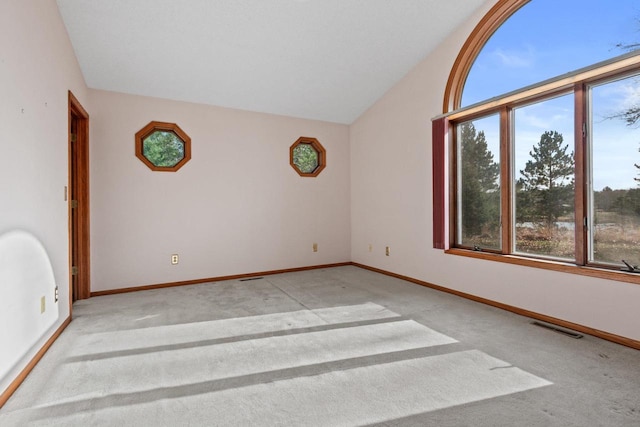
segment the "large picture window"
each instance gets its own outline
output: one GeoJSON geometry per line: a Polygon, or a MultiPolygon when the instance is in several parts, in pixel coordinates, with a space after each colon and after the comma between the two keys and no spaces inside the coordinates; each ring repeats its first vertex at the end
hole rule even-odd
{"type": "Polygon", "coordinates": [[[617,269],[640,265],[640,98],[640,56],[627,56],[546,84],[551,90],[539,87],[473,108],[469,111],[461,110],[449,116],[455,149],[453,178],[456,198],[452,200],[455,226],[453,246],[463,249],[554,260],[617,269]],[[532,101],[529,95],[531,90],[537,93],[532,101]]]}
{"type": "MultiPolygon", "coordinates": [[[[434,133],[434,145],[448,136],[450,160],[448,213],[449,231],[434,229],[434,243],[449,234],[447,248],[452,252],[479,257],[567,271],[569,265],[592,267],[606,276],[606,271],[637,273],[634,267],[640,265],[640,49],[638,37],[640,14],[634,1],[622,0],[616,9],[603,0],[554,2],[547,0],[501,0],[478,26],[461,52],[450,77],[444,102],[445,112],[434,130],[443,129],[442,139],[434,133]]],[[[628,275],[622,279],[640,283],[640,275],[628,275]]]]}

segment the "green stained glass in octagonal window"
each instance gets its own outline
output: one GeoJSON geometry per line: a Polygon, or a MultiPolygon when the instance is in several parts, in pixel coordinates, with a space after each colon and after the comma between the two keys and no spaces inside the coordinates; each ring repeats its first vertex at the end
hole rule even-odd
{"type": "Polygon", "coordinates": [[[311,144],[306,143],[302,143],[293,148],[293,161],[294,163],[302,173],[311,173],[315,171],[318,167],[319,163],[318,153],[311,144]]]}
{"type": "Polygon", "coordinates": [[[155,167],[175,167],[185,156],[185,144],[173,131],[166,131],[156,130],[148,136],[143,139],[143,154],[155,167]]]}

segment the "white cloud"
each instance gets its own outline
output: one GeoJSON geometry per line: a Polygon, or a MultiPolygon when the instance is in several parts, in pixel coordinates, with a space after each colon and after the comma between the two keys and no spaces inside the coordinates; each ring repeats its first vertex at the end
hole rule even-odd
{"type": "Polygon", "coordinates": [[[516,115],[516,129],[522,128],[531,129],[531,128],[544,131],[555,130],[562,133],[572,132],[573,126],[573,111],[557,108],[547,107],[547,110],[539,108],[533,108],[539,106],[531,106],[527,108],[518,109],[516,115]],[[534,109],[539,110],[537,114],[534,110],[534,109]]]}
{"type": "Polygon", "coordinates": [[[594,87],[594,103],[600,116],[605,119],[620,112],[636,106],[640,106],[640,76],[635,76],[599,86],[594,87]]]}
{"type": "Polygon", "coordinates": [[[621,85],[621,92],[622,98],[621,103],[622,108],[627,108],[640,105],[640,78],[636,77],[624,81],[624,84],[621,85]]]}
{"type": "Polygon", "coordinates": [[[527,68],[532,66],[535,61],[535,53],[532,46],[526,46],[525,50],[511,51],[505,50],[498,48],[491,52],[491,57],[496,58],[502,66],[510,68],[527,68]]]}

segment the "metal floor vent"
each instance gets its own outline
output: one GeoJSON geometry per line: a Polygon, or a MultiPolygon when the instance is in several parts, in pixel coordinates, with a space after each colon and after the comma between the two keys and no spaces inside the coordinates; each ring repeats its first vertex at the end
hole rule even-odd
{"type": "Polygon", "coordinates": [[[263,277],[254,277],[252,278],[247,278],[238,280],[242,282],[246,281],[250,281],[263,279],[263,277]]]}
{"type": "Polygon", "coordinates": [[[581,334],[568,330],[552,325],[536,321],[532,321],[531,324],[551,330],[555,332],[560,333],[575,339],[579,339],[583,337],[581,334]]]}

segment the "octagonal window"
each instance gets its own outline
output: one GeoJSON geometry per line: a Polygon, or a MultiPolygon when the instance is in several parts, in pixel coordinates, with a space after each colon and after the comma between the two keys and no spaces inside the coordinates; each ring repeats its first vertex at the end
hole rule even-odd
{"type": "Polygon", "coordinates": [[[157,122],[153,121],[136,133],[136,156],[151,169],[155,171],[176,171],[186,163],[191,158],[190,145],[191,142],[189,137],[180,127],[173,123],[157,122]]]}
{"type": "Polygon", "coordinates": [[[315,177],[325,168],[325,157],[326,151],[316,138],[300,137],[290,148],[290,164],[300,176],[309,177],[315,177]]]}

